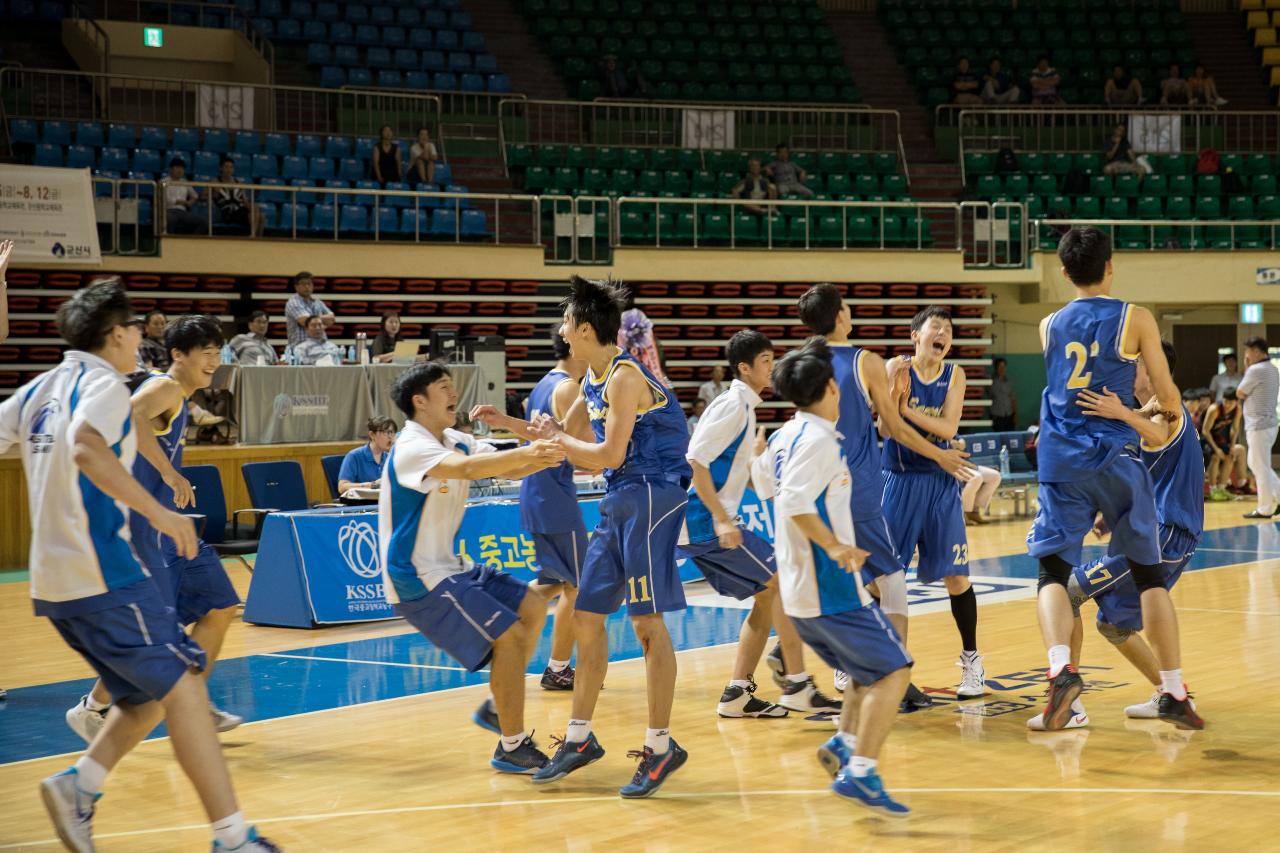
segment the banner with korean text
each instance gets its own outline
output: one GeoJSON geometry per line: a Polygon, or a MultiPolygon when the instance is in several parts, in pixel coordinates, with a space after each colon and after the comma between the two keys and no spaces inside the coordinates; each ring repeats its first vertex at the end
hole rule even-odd
{"type": "Polygon", "coordinates": [[[69,169],[0,164],[0,239],[14,241],[13,259],[16,264],[32,263],[101,264],[101,257],[93,203],[91,176],[89,169],[69,169]]]}

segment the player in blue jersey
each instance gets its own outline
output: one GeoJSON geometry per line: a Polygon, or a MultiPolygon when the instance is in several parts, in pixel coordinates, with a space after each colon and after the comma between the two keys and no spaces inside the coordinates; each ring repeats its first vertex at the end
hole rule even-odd
{"type": "MultiPolygon", "coordinates": [[[[167,372],[151,372],[144,376],[131,398],[136,421],[151,428],[139,431],[139,453],[133,464],[133,475],[160,504],[183,509],[194,501],[190,485],[180,473],[188,416],[188,401],[194,391],[208,387],[220,362],[222,335],[218,321],[210,316],[188,315],[174,319],[165,330],[165,346],[172,360],[167,372]]],[[[176,608],[179,623],[191,626],[191,636],[206,654],[204,677],[208,680],[240,600],[215,551],[201,541],[197,557],[191,561],[176,553],[172,540],[157,531],[142,514],[130,513],[129,519],[132,544],[138,559],[159,585],[170,605],[176,608]]],[[[67,724],[87,742],[91,742],[104,721],[112,698],[100,679],[91,691],[66,713],[67,724]]],[[[243,723],[242,718],[211,706],[216,728],[223,733],[243,723]]]]}
{"type": "MultiPolygon", "coordinates": [[[[533,538],[537,563],[537,591],[549,600],[559,595],[553,625],[550,658],[542,676],[541,685],[544,689],[564,691],[573,689],[575,672],[570,662],[574,644],[573,612],[588,542],[587,534],[577,499],[573,464],[566,460],[556,467],[535,473],[522,480],[520,492],[521,527],[533,538]]],[[[586,364],[572,356],[557,327],[550,333],[556,364],[535,386],[526,401],[526,414],[531,421],[544,413],[557,420],[563,420],[578,395],[586,364]]],[[[528,421],[507,416],[489,404],[474,407],[471,417],[532,440],[528,421]]],[[[590,435],[584,411],[579,431],[590,435]]]]}
{"type": "Polygon", "coordinates": [[[1067,588],[1074,566],[1082,562],[1081,546],[1100,512],[1112,533],[1109,554],[1126,556],[1141,601],[1143,625],[1160,666],[1161,690],[1159,717],[1178,723],[1193,714],[1182,677],[1176,612],[1165,584],[1168,575],[1162,561],[1155,496],[1151,475],[1141,460],[1137,432],[1123,421],[1087,416],[1078,402],[1080,392],[1107,389],[1125,401],[1133,398],[1137,359],[1143,359],[1160,412],[1180,412],[1180,397],[1172,380],[1155,319],[1148,310],[1111,297],[1113,274],[1110,237],[1095,227],[1077,227],[1064,235],[1057,249],[1065,278],[1074,286],[1078,297],[1040,323],[1047,378],[1042,400],[1038,446],[1039,510],[1028,537],[1029,553],[1040,561],[1038,615],[1049,658],[1047,705],[1043,716],[1046,730],[1060,730],[1072,716],[1071,707],[1084,685],[1070,658],[1070,643],[1075,621],[1067,588]]]}
{"type": "MultiPolygon", "coordinates": [[[[842,437],[842,446],[856,485],[850,500],[859,546],[870,553],[862,569],[864,579],[872,586],[882,608],[905,643],[907,636],[907,600],[904,559],[898,553],[884,516],[881,501],[882,472],[876,418],[880,417],[885,434],[933,462],[949,474],[967,479],[972,470],[963,451],[942,448],[932,444],[904,420],[890,393],[885,363],[880,356],[848,342],[853,325],[850,310],[836,285],[822,282],[809,289],[798,301],[798,316],[809,329],[825,338],[831,349],[833,369],[842,391],[837,429],[842,437]]],[[[909,684],[905,701],[917,707],[933,704],[923,692],[909,684]]]]}
{"type": "Polygon", "coordinates": [[[560,464],[565,454],[551,442],[537,441],[517,449],[499,452],[454,428],[458,395],[449,372],[442,364],[430,362],[405,370],[392,386],[391,397],[408,419],[383,470],[378,506],[380,553],[386,596],[397,614],[471,672],[489,666],[492,698],[485,701],[473,719],[480,725],[502,735],[489,764],[498,772],[528,775],[548,761],[524,728],[525,671],[540,637],[547,612],[543,598],[527,595],[528,585],[497,568],[475,565],[457,554],[454,543],[465,512],[471,480],[493,477],[518,478],[560,464]]]}
{"type": "MultiPolygon", "coordinates": [[[[917,579],[922,583],[943,582],[949,595],[951,611],[961,639],[961,682],[955,693],[959,699],[977,698],[985,693],[985,674],[976,641],[978,610],[976,597],[969,580],[968,546],[959,482],[936,464],[889,435],[882,418],[880,427],[885,437],[882,454],[884,486],[882,506],[898,552],[907,563],[918,549],[917,579]]],[[[933,445],[946,449],[957,433],[964,403],[966,384],[965,371],[944,361],[951,348],[953,326],[950,313],[939,306],[930,306],[917,313],[910,324],[914,355],[891,359],[887,365],[891,397],[903,420],[933,445]]]]}
{"type": "Polygon", "coordinates": [[[551,783],[603,757],[604,752],[590,726],[607,665],[609,651],[604,619],[625,602],[635,632],[645,653],[649,719],[643,749],[630,753],[641,760],[632,781],[618,792],[625,798],[649,797],[687,760],[687,754],[670,735],[670,715],[675,692],[676,657],[662,614],[686,608],[674,550],[684,521],[691,470],[686,460],[688,427],[675,394],[616,344],[625,297],[619,285],[573,276],[560,330],[575,357],[585,361],[589,369],[566,419],[571,424],[586,410],[595,441],[585,441],[572,435],[545,413],[534,424],[535,431],[560,443],[575,466],[604,471],[606,493],[600,504],[601,519],[588,547],[576,604],[575,630],[578,652],[572,715],[565,738],[549,765],[534,775],[534,783],[551,783]]]}
{"type": "Polygon", "coordinates": [[[878,754],[896,717],[913,662],[900,638],[866,588],[858,567],[869,557],[857,542],[850,493],[865,487],[854,479],[845,459],[836,427],[842,394],[834,373],[830,347],[817,338],[780,359],[772,374],[776,393],[799,407],[797,414],[771,437],[766,451],[753,468],[763,492],[774,496],[777,559],[782,606],[802,639],[829,665],[848,674],[838,732],[818,750],[819,761],[835,778],[832,791],[887,816],[903,816],[911,810],[888,795],[877,771],[878,754]]]}
{"type": "Polygon", "coordinates": [[[142,326],[117,279],[90,284],[59,306],[58,330],[71,346],[60,365],[19,389],[0,406],[0,452],[20,444],[32,521],[31,590],[37,616],[47,617],[67,643],[93,667],[115,700],[103,726],[75,765],[42,781],[41,793],[60,839],[70,851],[93,851],[92,821],[101,789],[110,771],[163,720],[179,764],[195,786],[213,828],[215,852],[266,853],[280,849],[258,836],[241,814],[211,716],[203,678],[204,651],[184,633],[165,597],[133,552],[125,512],[143,513],[156,530],[172,539],[175,553],[194,560],[198,542],[192,522],[159,502],[130,474],[140,431],[124,376],[135,369],[142,326]]]}
{"type": "MultiPolygon", "coordinates": [[[[1203,529],[1205,472],[1199,437],[1184,405],[1172,420],[1150,404],[1153,394],[1143,360],[1138,361],[1135,385],[1136,399],[1150,402],[1138,410],[1131,409],[1112,392],[1080,391],[1079,403],[1087,415],[1121,421],[1133,427],[1140,437],[1142,460],[1151,474],[1155,491],[1166,588],[1172,589],[1193,555],[1203,529]]],[[[1156,689],[1150,700],[1126,707],[1126,717],[1145,719],[1158,718],[1161,680],[1156,657],[1138,632],[1142,629],[1141,601],[1125,555],[1116,555],[1075,567],[1067,589],[1078,618],[1082,602],[1092,598],[1098,606],[1097,628],[1156,689]]],[[[1078,698],[1065,729],[1088,725],[1088,715],[1078,698]]],[[[1194,712],[1194,703],[1188,702],[1186,718],[1176,721],[1181,728],[1202,729],[1204,723],[1194,712]]],[[[1073,633],[1071,647],[1073,665],[1079,662],[1083,633],[1079,626],[1073,633]]],[[[1171,371],[1175,368],[1176,352],[1169,342],[1163,341],[1163,349],[1171,371]]],[[[1028,728],[1043,729],[1043,714],[1028,720],[1028,728]]],[[[1107,532],[1104,521],[1095,523],[1095,533],[1101,537],[1107,532]]]]}

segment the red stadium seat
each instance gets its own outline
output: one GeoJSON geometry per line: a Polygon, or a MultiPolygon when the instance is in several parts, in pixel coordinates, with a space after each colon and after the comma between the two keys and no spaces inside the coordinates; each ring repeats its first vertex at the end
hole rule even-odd
{"type": "Polygon", "coordinates": [[[775,283],[751,283],[746,285],[746,296],[753,298],[773,298],[777,296],[778,292],[778,285],[775,283]]]}
{"type": "Polygon", "coordinates": [[[61,347],[51,346],[41,346],[39,347],[30,347],[27,351],[27,357],[30,361],[55,364],[60,361],[64,352],[61,347]]]}
{"type": "Polygon", "coordinates": [[[662,297],[669,295],[669,287],[667,283],[661,283],[647,282],[636,285],[636,294],[640,297],[662,297]]]}
{"type": "Polygon", "coordinates": [[[482,294],[503,294],[508,292],[506,282],[498,280],[481,280],[474,283],[474,292],[482,294]]]}
{"type": "Polygon", "coordinates": [[[707,295],[708,286],[704,283],[698,282],[687,282],[685,283],[679,283],[674,285],[674,295],[678,297],[691,298],[701,298],[707,295]]]}
{"type": "Polygon", "coordinates": [[[980,317],[984,315],[987,306],[981,305],[958,305],[951,309],[954,315],[958,317],[980,317]]]}
{"type": "Polygon", "coordinates": [[[688,326],[685,331],[686,336],[690,338],[712,338],[717,337],[717,331],[716,327],[710,326],[688,326]]]}
{"type": "Polygon", "coordinates": [[[368,303],[362,300],[335,300],[333,304],[334,313],[340,316],[345,316],[364,315],[369,313],[368,303]]]}
{"type": "Polygon", "coordinates": [[[887,316],[892,317],[913,317],[919,311],[922,306],[908,305],[891,305],[887,307],[887,316]]]}
{"type": "Polygon", "coordinates": [[[266,292],[282,292],[292,289],[291,279],[278,277],[257,277],[254,282],[254,289],[266,292]]]}
{"type": "Polygon", "coordinates": [[[682,317],[689,318],[704,318],[710,315],[710,306],[705,304],[693,304],[691,305],[679,305],[679,312],[682,317]]]}
{"type": "Polygon", "coordinates": [[[665,318],[674,316],[675,306],[668,303],[648,303],[643,306],[643,309],[649,318],[665,318]]]}
{"type": "Polygon", "coordinates": [[[919,291],[919,285],[913,284],[890,284],[888,287],[888,296],[892,298],[917,298],[919,291]]]}
{"type": "Polygon", "coordinates": [[[43,301],[40,297],[30,296],[8,296],[8,311],[15,313],[32,313],[40,310],[40,306],[43,301]]]}
{"type": "Polygon", "coordinates": [[[506,313],[506,307],[505,303],[493,302],[482,302],[476,304],[476,313],[483,315],[500,315],[506,313]]]}
{"type": "Polygon", "coordinates": [[[886,337],[887,327],[875,325],[867,325],[869,326],[854,327],[854,333],[856,337],[866,339],[882,339],[886,337]]]}
{"type": "Polygon", "coordinates": [[[51,272],[44,275],[44,282],[45,286],[58,288],[77,289],[81,286],[83,279],[80,273],[56,272],[51,272]]]}
{"type": "Polygon", "coordinates": [[[402,312],[404,303],[400,301],[380,301],[371,303],[371,308],[373,312],[380,315],[389,312],[402,312]]]}
{"type": "Polygon", "coordinates": [[[166,290],[195,290],[200,284],[200,280],[198,276],[192,275],[168,275],[163,278],[162,288],[166,290]]]}
{"type": "Polygon", "coordinates": [[[525,346],[507,346],[507,353],[508,359],[512,361],[519,360],[527,360],[529,357],[529,347],[525,346]]]}
{"type": "Polygon", "coordinates": [[[376,278],[368,280],[367,285],[367,290],[372,292],[381,293],[397,293],[401,291],[401,284],[400,279],[376,278]]]}
{"type": "Polygon", "coordinates": [[[499,327],[495,325],[484,325],[477,324],[469,326],[466,330],[467,336],[494,336],[499,334],[499,327]]]}
{"type": "Polygon", "coordinates": [[[156,290],[160,289],[163,281],[162,277],[158,275],[137,273],[123,275],[124,285],[128,291],[133,292],[144,290],[156,290]]]}
{"type": "Polygon", "coordinates": [[[327,283],[327,289],[336,292],[362,292],[364,288],[364,283],[363,279],[342,277],[344,278],[334,278],[327,283]]]}
{"type": "Polygon", "coordinates": [[[695,346],[690,349],[689,358],[695,360],[720,359],[723,355],[723,348],[717,347],[695,346]]]}
{"type": "Polygon", "coordinates": [[[878,304],[857,304],[852,307],[854,316],[861,318],[877,318],[885,316],[885,306],[878,304]]]}
{"type": "Polygon", "coordinates": [[[463,315],[468,315],[473,313],[473,307],[471,303],[467,302],[446,302],[442,304],[441,313],[454,316],[463,315]]]}
{"type": "Polygon", "coordinates": [[[775,318],[781,315],[781,307],[776,304],[756,304],[750,306],[749,312],[750,316],[759,318],[770,317],[775,318]]]}
{"type": "Polygon", "coordinates": [[[509,288],[509,292],[516,295],[536,295],[538,290],[539,283],[534,281],[521,280],[510,282],[509,288]]]}
{"type": "Polygon", "coordinates": [[[668,378],[674,381],[684,381],[691,380],[695,378],[694,368],[690,367],[669,366],[666,370],[668,378]]]}
{"type": "Polygon", "coordinates": [[[201,286],[204,290],[220,292],[227,292],[234,291],[237,287],[237,278],[226,276],[204,276],[202,282],[201,286]]]}
{"type": "Polygon", "coordinates": [[[20,360],[20,348],[15,346],[0,346],[0,362],[14,362],[20,360]]]}
{"type": "Polygon", "coordinates": [[[506,313],[515,316],[533,316],[537,314],[538,306],[536,303],[515,302],[505,303],[506,313]]]}
{"type": "Polygon", "coordinates": [[[40,286],[42,277],[39,272],[15,270],[9,270],[7,273],[7,279],[10,288],[35,288],[40,286]]]}
{"type": "Polygon", "coordinates": [[[953,293],[953,286],[945,284],[927,284],[922,286],[921,290],[921,294],[924,298],[931,299],[943,299],[951,297],[953,293]]]}
{"type": "Polygon", "coordinates": [[[37,320],[26,320],[10,319],[10,334],[14,337],[36,337],[42,334],[41,328],[48,327],[44,334],[57,335],[55,324],[50,320],[46,325],[37,320]]]}
{"type": "Polygon", "coordinates": [[[852,295],[856,298],[881,298],[883,294],[883,286],[880,284],[855,284],[852,289],[852,295]]]}
{"type": "Polygon", "coordinates": [[[804,283],[786,283],[781,286],[781,296],[786,299],[797,299],[805,293],[812,285],[804,283]]]}
{"type": "Polygon", "coordinates": [[[717,304],[712,306],[714,316],[721,318],[739,318],[745,316],[745,307],[741,304],[717,304]]]}
{"type": "Polygon", "coordinates": [[[725,282],[713,284],[711,288],[711,296],[718,298],[735,298],[742,295],[742,285],[738,283],[725,282]]]}
{"type": "Polygon", "coordinates": [[[672,346],[665,348],[663,354],[667,360],[682,360],[689,357],[687,348],[683,346],[672,346]]]}
{"type": "Polygon", "coordinates": [[[229,313],[229,305],[227,300],[197,300],[195,309],[197,313],[206,314],[219,315],[229,313]]]}
{"type": "Polygon", "coordinates": [[[404,282],[404,287],[406,292],[416,294],[432,293],[436,292],[437,284],[436,280],[426,279],[409,279],[404,282]]]}
{"type": "Polygon", "coordinates": [[[406,305],[408,314],[417,316],[434,315],[439,312],[439,304],[432,302],[411,302],[406,305]]]}
{"type": "MultiPolygon", "coordinates": [[[[526,324],[510,324],[506,326],[506,337],[510,339],[531,339],[537,337],[538,333],[535,326],[526,324]]],[[[514,358],[510,353],[510,348],[508,348],[508,358],[514,358]]]]}
{"type": "Polygon", "coordinates": [[[440,292],[455,294],[467,294],[473,292],[472,287],[472,282],[468,280],[453,279],[441,281],[439,285],[440,292]]]}
{"type": "Polygon", "coordinates": [[[283,314],[286,300],[267,300],[259,304],[260,309],[271,315],[278,315],[283,314]]]}

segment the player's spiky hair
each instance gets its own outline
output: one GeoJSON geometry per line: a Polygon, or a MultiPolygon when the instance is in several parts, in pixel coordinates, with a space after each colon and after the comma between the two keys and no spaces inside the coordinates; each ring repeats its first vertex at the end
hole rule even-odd
{"type": "Polygon", "coordinates": [[[593,280],[573,274],[569,279],[570,293],[561,303],[561,307],[575,324],[587,323],[591,326],[600,344],[616,343],[621,323],[621,316],[627,305],[628,295],[622,283],[611,278],[606,280],[593,280]]]}

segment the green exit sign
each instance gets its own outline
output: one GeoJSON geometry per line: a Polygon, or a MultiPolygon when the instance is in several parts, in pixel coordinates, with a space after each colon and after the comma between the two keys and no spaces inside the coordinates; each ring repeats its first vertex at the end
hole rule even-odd
{"type": "Polygon", "coordinates": [[[162,28],[154,27],[144,27],[144,45],[148,47],[159,48],[163,47],[163,32],[162,28]]]}
{"type": "Polygon", "coordinates": [[[1262,303],[1242,303],[1240,306],[1240,324],[1261,324],[1263,321],[1262,303]]]}

